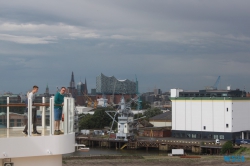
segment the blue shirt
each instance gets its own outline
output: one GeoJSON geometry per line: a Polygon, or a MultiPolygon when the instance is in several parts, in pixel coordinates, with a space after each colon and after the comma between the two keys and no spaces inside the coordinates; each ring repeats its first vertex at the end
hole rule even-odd
{"type": "Polygon", "coordinates": [[[56,106],[56,104],[62,104],[64,101],[64,95],[60,94],[60,92],[57,92],[54,99],[54,104],[55,104],[54,108],[62,108],[62,106],[56,106]]]}

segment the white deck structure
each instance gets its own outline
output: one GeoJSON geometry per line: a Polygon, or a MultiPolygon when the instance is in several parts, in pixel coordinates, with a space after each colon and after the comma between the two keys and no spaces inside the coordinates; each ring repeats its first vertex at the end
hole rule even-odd
{"type": "Polygon", "coordinates": [[[28,136],[22,135],[23,127],[10,127],[9,116],[9,108],[12,106],[7,98],[7,128],[0,129],[0,166],[10,165],[23,166],[43,166],[47,165],[60,166],[62,165],[62,154],[71,153],[75,151],[75,134],[73,130],[74,120],[74,99],[72,98],[65,97],[63,110],[64,116],[64,122],[62,123],[62,127],[64,131],[64,135],[54,135],[54,98],[50,98],[50,126],[45,126],[45,106],[40,106],[42,113],[42,126],[38,126],[38,131],[42,132],[41,136],[32,136],[31,131],[32,124],[31,119],[31,109],[32,107],[30,100],[28,106],[29,111],[28,118],[28,136]]]}

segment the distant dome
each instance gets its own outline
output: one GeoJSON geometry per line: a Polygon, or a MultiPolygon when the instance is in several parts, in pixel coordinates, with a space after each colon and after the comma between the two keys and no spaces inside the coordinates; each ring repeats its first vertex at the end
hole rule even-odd
{"type": "Polygon", "coordinates": [[[82,85],[84,83],[80,82],[79,81],[78,85],[82,85]]]}

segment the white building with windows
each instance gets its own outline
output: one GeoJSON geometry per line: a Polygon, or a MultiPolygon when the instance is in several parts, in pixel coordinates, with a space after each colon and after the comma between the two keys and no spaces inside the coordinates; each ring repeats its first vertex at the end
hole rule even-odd
{"type": "Polygon", "coordinates": [[[249,133],[250,129],[250,98],[246,97],[246,92],[238,90],[211,90],[189,91],[184,91],[180,89],[171,89],[172,111],[172,136],[175,137],[193,138],[202,139],[221,139],[232,140],[241,138],[244,139],[249,139],[250,135],[249,133]]]}

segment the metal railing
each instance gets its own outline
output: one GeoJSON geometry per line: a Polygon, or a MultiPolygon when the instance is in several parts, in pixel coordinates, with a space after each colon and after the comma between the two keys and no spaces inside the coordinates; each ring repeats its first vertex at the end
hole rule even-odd
{"type": "MultiPolygon", "coordinates": [[[[49,129],[50,131],[50,135],[54,135],[54,97],[51,97],[49,101],[51,101],[49,103],[45,103],[45,97],[42,98],[42,103],[33,103],[32,105],[32,100],[28,98],[28,106],[24,103],[10,103],[10,100],[8,96],[7,98],[7,103],[3,105],[0,105],[0,107],[5,107],[7,108],[6,113],[6,127],[7,129],[14,128],[23,128],[23,126],[21,127],[10,127],[10,107],[26,107],[28,108],[27,120],[28,130],[28,136],[31,136],[32,118],[32,106],[40,107],[40,111],[42,112],[41,117],[42,122],[42,126],[39,126],[43,129],[49,129]],[[46,107],[49,107],[49,113],[50,125],[46,127],[46,107]]],[[[64,130],[64,134],[66,134],[74,132],[74,109],[75,107],[74,102],[74,98],[68,97],[64,97],[64,105],[63,107],[64,121],[60,127],[64,130]]]]}

